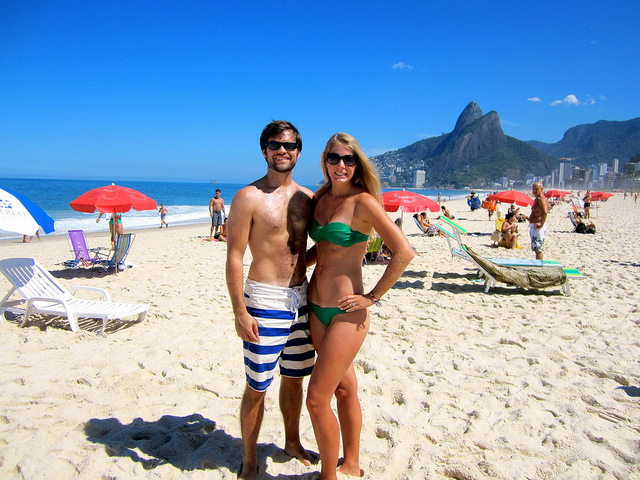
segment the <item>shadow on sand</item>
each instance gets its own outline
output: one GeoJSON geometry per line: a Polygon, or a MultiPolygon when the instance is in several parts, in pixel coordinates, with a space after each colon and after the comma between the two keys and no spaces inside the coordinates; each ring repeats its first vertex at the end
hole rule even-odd
{"type": "MultiPolygon", "coordinates": [[[[236,473],[240,468],[242,459],[242,441],[217,428],[215,421],[206,418],[198,413],[183,417],[166,415],[155,421],[146,421],[138,417],[125,426],[117,418],[98,419],[94,418],[85,423],[84,431],[89,441],[105,445],[105,453],[110,456],[126,457],[141,464],[146,471],[161,465],[169,464],[182,471],[209,470],[224,468],[236,473]]],[[[282,449],[273,444],[258,444],[259,479],[298,480],[309,478],[311,472],[300,475],[285,475],[271,476],[266,471],[267,459],[271,458],[274,463],[285,463],[292,460],[282,449]]]]}
{"type": "Polygon", "coordinates": [[[640,397],[640,389],[639,387],[631,386],[620,386],[622,387],[618,387],[618,389],[623,390],[628,396],[633,397],[640,397]]]}

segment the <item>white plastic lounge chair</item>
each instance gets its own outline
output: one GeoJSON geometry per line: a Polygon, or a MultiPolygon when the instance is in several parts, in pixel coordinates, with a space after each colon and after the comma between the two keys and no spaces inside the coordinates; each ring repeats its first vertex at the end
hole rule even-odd
{"type": "Polygon", "coordinates": [[[54,278],[39,262],[31,258],[8,258],[0,261],[0,270],[13,286],[0,303],[1,320],[5,320],[5,311],[24,315],[20,327],[24,326],[32,313],[37,313],[67,317],[72,332],[79,332],[78,317],[102,319],[102,328],[98,334],[103,333],[108,321],[115,318],[137,315],[137,321],[141,322],[145,317],[150,305],[144,304],[129,304],[112,302],[109,293],[104,289],[92,287],[75,287],[71,293],[54,278]],[[74,296],[75,292],[80,289],[96,291],[103,295],[104,301],[80,299],[74,296]],[[15,291],[24,298],[18,302],[8,300],[15,291]]]}

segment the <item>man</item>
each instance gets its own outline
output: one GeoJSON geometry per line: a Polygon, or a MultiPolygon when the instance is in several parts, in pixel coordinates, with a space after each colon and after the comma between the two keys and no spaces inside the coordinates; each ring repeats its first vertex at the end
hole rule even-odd
{"type": "Polygon", "coordinates": [[[257,479],[257,440],[263,416],[266,390],[273,378],[277,362],[280,366],[281,381],[280,392],[280,404],[285,426],[285,453],[296,458],[306,465],[310,465],[313,458],[300,444],[299,423],[303,399],[302,379],[311,373],[315,357],[308,326],[306,264],[307,223],[312,213],[312,192],[300,186],[292,180],[292,172],[301,151],[302,144],[299,132],[290,122],[274,121],[265,127],[260,138],[260,146],[267,165],[267,175],[238,191],[233,200],[233,213],[227,221],[228,246],[227,250],[226,279],[235,318],[236,332],[243,341],[247,385],[242,399],[240,412],[243,443],[243,461],[239,479],[257,479]],[[243,288],[243,257],[248,244],[252,257],[247,278],[243,288]]]}
{"type": "Polygon", "coordinates": [[[544,197],[542,184],[539,182],[535,182],[532,187],[532,192],[534,197],[534,201],[529,218],[530,226],[531,248],[535,253],[537,259],[542,260],[544,256],[543,248],[546,231],[545,223],[549,209],[549,205],[548,200],[544,197]]]}
{"type": "Polygon", "coordinates": [[[222,225],[226,214],[224,206],[224,200],[220,197],[221,193],[220,189],[215,189],[215,196],[210,200],[209,207],[210,215],[212,219],[212,223],[210,229],[210,234],[209,241],[211,241],[213,237],[217,238],[219,234],[219,229],[222,225]],[[213,232],[215,227],[215,233],[213,232]]]}
{"type": "Polygon", "coordinates": [[[161,220],[161,224],[159,228],[162,228],[163,224],[166,228],[168,228],[168,224],[166,222],[166,216],[168,212],[168,209],[163,205],[165,204],[161,203],[159,209],[159,213],[161,220]]]}

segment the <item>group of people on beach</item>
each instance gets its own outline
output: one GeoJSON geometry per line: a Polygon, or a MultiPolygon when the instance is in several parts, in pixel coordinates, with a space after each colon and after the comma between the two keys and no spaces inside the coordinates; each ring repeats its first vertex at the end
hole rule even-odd
{"type": "Polygon", "coordinates": [[[233,200],[234,213],[228,220],[226,279],[235,318],[235,330],[243,342],[246,384],[240,407],[243,459],[238,478],[255,479],[258,474],[257,441],[263,417],[266,391],[272,382],[277,363],[281,373],[280,402],[285,428],[284,452],[307,465],[317,462],[317,458],[300,444],[299,421],[303,405],[303,378],[310,375],[306,402],[316,438],[321,465],[320,479],[336,479],[338,470],[345,475],[362,476],[359,454],[362,415],[357,392],[358,386],[353,362],[369,330],[369,307],[381,304],[380,300],[400,277],[415,254],[407,239],[382,208],[380,181],[374,166],[364,154],[357,140],[349,134],[337,133],[330,138],[321,156],[321,169],[326,183],[314,193],[292,181],[292,173],[302,149],[302,139],[296,127],[288,121],[273,121],[264,128],[260,137],[260,148],[267,165],[267,175],[238,191],[233,200]],[[375,230],[394,253],[378,282],[366,293],[362,278],[362,259],[370,236],[375,230]],[[243,269],[243,259],[247,246],[253,256],[246,278],[243,269]],[[330,407],[335,395],[339,422],[330,407]],[[308,283],[306,272],[310,265],[316,265],[308,283]],[[316,244],[307,251],[307,233],[316,244]],[[341,437],[343,445],[343,459],[339,465],[341,437]]]}

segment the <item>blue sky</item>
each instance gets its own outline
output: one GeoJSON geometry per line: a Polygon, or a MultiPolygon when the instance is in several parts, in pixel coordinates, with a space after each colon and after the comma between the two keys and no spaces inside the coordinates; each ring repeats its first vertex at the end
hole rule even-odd
{"type": "Polygon", "coordinates": [[[302,133],[304,147],[293,178],[306,185],[320,181],[319,155],[330,135],[342,130],[355,136],[370,156],[450,131],[467,103],[475,100],[485,112],[498,111],[506,134],[522,140],[559,141],[568,127],[602,120],[626,120],[640,116],[640,3],[636,1],[547,2],[406,1],[328,2],[71,1],[0,0],[0,176],[31,178],[71,178],[121,180],[162,180],[247,183],[263,175],[266,169],[258,144],[260,131],[271,119],[290,119],[302,133]]]}

